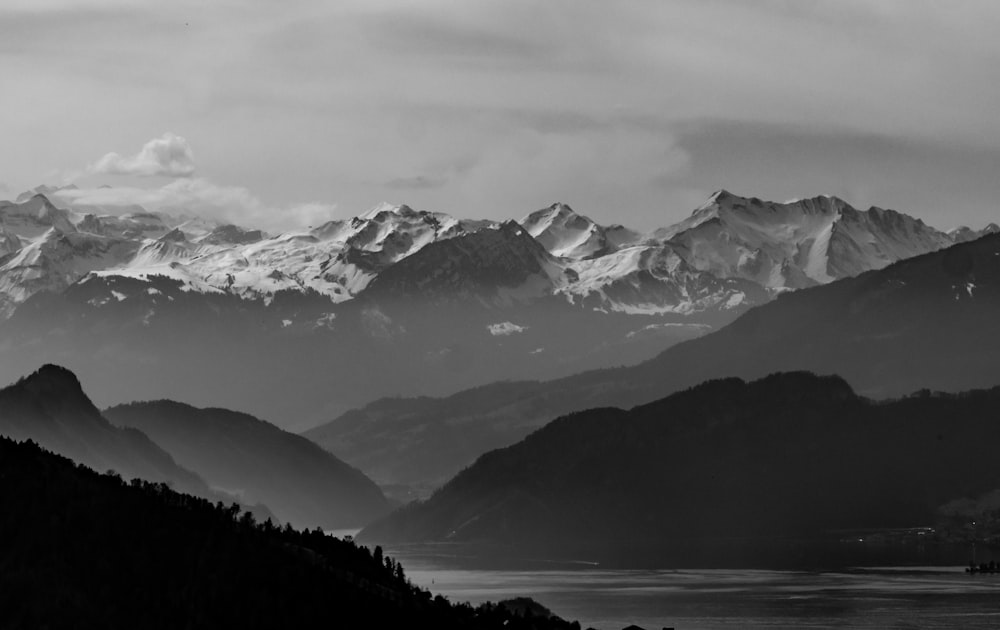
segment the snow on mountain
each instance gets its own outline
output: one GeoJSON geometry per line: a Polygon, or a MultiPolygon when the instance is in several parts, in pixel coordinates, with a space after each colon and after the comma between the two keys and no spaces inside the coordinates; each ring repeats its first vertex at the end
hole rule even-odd
{"type": "Polygon", "coordinates": [[[966,226],[961,226],[948,231],[947,234],[952,241],[958,243],[974,240],[986,235],[1000,232],[1000,227],[995,223],[991,223],[981,230],[975,230],[966,226]]]}
{"type": "Polygon", "coordinates": [[[549,207],[532,213],[520,221],[521,225],[547,250],[555,256],[577,260],[597,257],[613,252],[626,243],[638,241],[640,234],[621,226],[603,227],[588,218],[575,213],[568,205],[557,203],[549,207]]]}
{"type": "Polygon", "coordinates": [[[364,289],[378,273],[432,242],[460,235],[490,224],[485,221],[459,221],[445,214],[417,211],[408,207],[383,204],[356,218],[328,223],[307,231],[268,236],[257,230],[248,230],[232,225],[217,225],[191,219],[179,223],[176,228],[154,240],[144,241],[134,258],[121,268],[105,270],[103,276],[119,273],[126,277],[143,278],[159,275],[180,280],[194,291],[206,287],[248,298],[269,299],[279,291],[315,291],[337,302],[348,300],[364,289]]]}
{"type": "Polygon", "coordinates": [[[558,290],[571,301],[594,309],[637,314],[691,313],[709,310],[730,310],[739,306],[760,303],[768,299],[767,293],[760,285],[742,279],[720,277],[710,272],[695,269],[669,246],[653,245],[641,245],[626,248],[591,261],[573,263],[570,268],[576,275],[576,281],[558,290]]]}
{"type": "Polygon", "coordinates": [[[936,250],[953,243],[947,235],[907,215],[874,207],[866,211],[857,210],[839,198],[825,196],[785,203],[778,203],[740,197],[721,189],[687,219],[674,226],[653,233],[652,238],[673,249],[695,269],[710,272],[719,277],[751,280],[773,291],[806,287],[886,266],[895,261],[936,250]]]}
{"type": "Polygon", "coordinates": [[[0,224],[6,231],[24,238],[37,238],[53,227],[60,232],[65,233],[75,232],[76,229],[70,219],[69,211],[56,207],[44,194],[36,194],[20,203],[0,202],[0,224]]]}
{"type": "MultiPolygon", "coordinates": [[[[839,198],[824,196],[781,203],[741,197],[720,189],[685,220],[642,237],[630,237],[617,244],[610,243],[603,254],[592,259],[578,258],[567,264],[578,280],[559,290],[571,300],[598,308],[631,313],[684,313],[742,308],[765,302],[779,292],[821,284],[886,266],[896,261],[940,249],[956,242],[953,238],[905,214],[873,207],[866,211],[857,210],[839,198]]],[[[568,216],[554,208],[529,216],[543,238],[550,227],[583,223],[547,219],[568,216]]],[[[563,228],[561,243],[585,243],[563,228]]]]}
{"type": "Polygon", "coordinates": [[[487,329],[492,336],[509,336],[515,334],[524,332],[528,327],[515,324],[508,321],[488,325],[487,329]]]}
{"type": "Polygon", "coordinates": [[[62,209],[67,209],[67,205],[60,200],[55,194],[63,190],[74,190],[77,188],[73,183],[66,186],[54,186],[43,184],[29,190],[25,191],[21,193],[16,197],[15,202],[20,204],[28,201],[37,195],[42,195],[49,199],[51,203],[62,209]]]}
{"type": "Polygon", "coordinates": [[[498,306],[533,300],[551,295],[569,280],[562,264],[515,222],[509,221],[498,225],[485,227],[463,235],[435,242],[387,269],[373,280],[365,295],[376,300],[401,297],[437,300],[459,298],[469,298],[498,306]]]}
{"type": "Polygon", "coordinates": [[[131,239],[158,238],[170,231],[173,227],[173,223],[170,218],[159,213],[147,212],[138,212],[119,215],[99,215],[87,212],[76,224],[77,231],[100,235],[131,239]]]}
{"type": "Polygon", "coordinates": [[[14,253],[0,259],[0,316],[8,317],[15,307],[33,294],[41,291],[60,292],[92,271],[115,267],[134,257],[138,243],[130,240],[76,232],[64,233],[52,226],[47,232],[34,239],[14,253]]]}
{"type": "Polygon", "coordinates": [[[767,301],[778,292],[822,284],[999,230],[995,223],[978,232],[964,227],[946,234],[904,214],[875,207],[860,212],[839,198],[823,196],[779,204],[720,191],[678,224],[643,235],[620,225],[602,226],[560,202],[532,213],[518,223],[457,219],[445,214],[382,204],[355,218],[333,221],[309,230],[274,235],[189,215],[146,211],[140,208],[121,214],[90,212],[81,207],[59,207],[48,198],[60,189],[43,186],[19,196],[20,202],[0,202],[0,316],[7,316],[16,305],[37,291],[58,291],[90,274],[143,280],[160,276],[177,280],[189,291],[221,292],[269,302],[278,291],[315,292],[339,304],[372,288],[372,295],[406,295],[439,298],[467,296],[498,306],[555,295],[586,309],[639,314],[740,310],[767,301]]]}

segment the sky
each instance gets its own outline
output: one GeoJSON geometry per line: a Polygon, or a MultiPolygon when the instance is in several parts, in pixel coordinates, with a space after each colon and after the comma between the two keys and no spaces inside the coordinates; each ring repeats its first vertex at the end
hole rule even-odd
{"type": "Polygon", "coordinates": [[[0,199],[42,183],[77,185],[68,199],[116,208],[135,202],[153,209],[174,208],[277,232],[356,215],[384,201],[471,218],[516,218],[560,200],[597,221],[648,229],[680,221],[717,189],[779,201],[829,193],[864,209],[872,205],[905,211],[941,228],[1000,221],[1000,3],[989,0],[753,0],[453,0],[156,1],[132,0],[4,0],[0,5],[0,139],[0,199]]]}

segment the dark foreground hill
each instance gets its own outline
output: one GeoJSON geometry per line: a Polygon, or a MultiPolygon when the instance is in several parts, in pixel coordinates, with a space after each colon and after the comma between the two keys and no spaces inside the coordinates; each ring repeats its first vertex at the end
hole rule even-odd
{"type": "Polygon", "coordinates": [[[993,235],[822,286],[800,290],[753,309],[719,331],[672,347],[653,359],[632,367],[593,371],[550,382],[501,383],[464,391],[446,398],[390,399],[378,401],[307,432],[307,436],[382,482],[431,484],[443,482],[486,450],[509,445],[557,416],[590,408],[609,406],[627,408],[655,400],[707,380],[733,376],[752,380],[777,371],[805,370],[842,376],[858,393],[875,398],[899,396],[924,388],[954,392],[996,385],[1000,374],[1000,235],[993,235]]]}
{"type": "MultiPolygon", "coordinates": [[[[127,479],[137,478],[148,481],[168,484],[176,490],[212,500],[232,501],[237,497],[218,488],[212,488],[197,474],[177,463],[174,458],[142,432],[133,428],[115,426],[105,419],[87,396],[75,374],[65,368],[48,364],[0,391],[0,435],[17,440],[33,440],[48,449],[98,471],[113,471],[127,479]]],[[[252,506],[253,514],[262,519],[274,516],[266,506],[256,502],[240,498],[240,503],[252,506]]]]}
{"type": "Polygon", "coordinates": [[[389,511],[388,503],[376,485],[362,473],[305,438],[243,413],[214,408],[200,409],[173,401],[162,400],[121,405],[105,410],[103,415],[116,425],[135,428],[149,436],[183,466],[196,471],[210,484],[236,494],[249,503],[263,502],[283,521],[299,526],[341,529],[360,526],[389,511]]]}
{"type": "Polygon", "coordinates": [[[180,491],[208,497],[210,491],[204,481],[194,473],[178,465],[172,457],[140,431],[112,426],[102,415],[85,394],[76,376],[68,370],[54,365],[45,365],[30,375],[0,390],[0,434],[19,440],[30,439],[53,451],[99,471],[113,470],[128,479],[137,477],[148,481],[169,483],[180,491]]]}
{"type": "Polygon", "coordinates": [[[699,541],[757,541],[835,537],[844,530],[902,528],[934,524],[942,505],[963,497],[975,497],[1000,487],[1000,388],[959,394],[923,394],[877,403],[855,394],[843,379],[785,372],[747,384],[739,379],[715,380],[630,411],[596,409],[559,418],[514,446],[487,453],[424,502],[411,504],[363,530],[358,538],[378,542],[417,541],[489,542],[545,553],[569,550],[611,555],[625,549],[685,548],[699,541]]]}
{"type": "Polygon", "coordinates": [[[530,628],[541,630],[580,627],[555,618],[520,618],[503,607],[456,605],[409,584],[402,567],[380,553],[313,531],[298,531],[255,522],[235,506],[230,508],[169,490],[164,485],[138,481],[127,484],[116,476],[96,473],[32,444],[0,438],[0,609],[0,628],[123,628],[530,628]]]}

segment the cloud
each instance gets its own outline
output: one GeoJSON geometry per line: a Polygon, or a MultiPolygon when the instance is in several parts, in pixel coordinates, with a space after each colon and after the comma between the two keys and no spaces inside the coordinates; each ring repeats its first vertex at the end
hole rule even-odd
{"type": "Polygon", "coordinates": [[[162,186],[149,188],[133,187],[102,187],[59,190],[55,195],[74,206],[99,206],[105,209],[112,207],[124,208],[138,204],[146,209],[165,211],[181,211],[216,220],[275,231],[313,226],[335,218],[336,204],[313,202],[273,205],[265,203],[245,187],[221,185],[204,178],[185,178],[172,181],[162,186]]]}
{"type": "Polygon", "coordinates": [[[398,190],[430,189],[443,187],[447,182],[447,179],[443,177],[438,177],[418,175],[410,177],[400,177],[389,180],[385,185],[387,189],[398,190]]]}
{"type": "MultiPolygon", "coordinates": [[[[464,215],[503,217],[563,198],[602,219],[654,227],[690,212],[696,196],[721,186],[779,199],[842,189],[859,199],[911,211],[936,224],[977,223],[996,209],[995,161],[974,162],[976,151],[994,159],[1000,148],[1000,82],[993,80],[1000,55],[1000,3],[982,0],[953,3],[900,0],[819,2],[796,0],[643,0],[609,5],[595,0],[424,0],[265,3],[137,2],[133,0],[4,0],[0,10],[5,36],[0,43],[0,91],[31,96],[5,103],[10,115],[0,117],[0,135],[13,150],[0,155],[0,174],[17,188],[33,186],[48,169],[88,164],[112,148],[123,152],[104,166],[121,168],[154,129],[182,131],[198,148],[196,177],[248,185],[263,199],[336,199],[343,212],[358,212],[383,199],[464,215]],[[873,137],[922,141],[919,151],[903,147],[878,160],[870,150],[873,137]],[[685,126],[707,118],[764,131],[748,135],[702,126],[690,133],[685,126]],[[784,127],[808,129],[816,136],[781,134],[784,127]],[[461,161],[473,165],[460,173],[450,166],[461,161]]],[[[268,221],[290,207],[259,204],[268,221]]]]}
{"type": "Polygon", "coordinates": [[[106,154],[88,168],[89,172],[95,174],[182,177],[190,177],[195,173],[195,167],[193,153],[186,139],[167,131],[160,137],[148,141],[136,155],[124,157],[114,152],[106,154]]]}

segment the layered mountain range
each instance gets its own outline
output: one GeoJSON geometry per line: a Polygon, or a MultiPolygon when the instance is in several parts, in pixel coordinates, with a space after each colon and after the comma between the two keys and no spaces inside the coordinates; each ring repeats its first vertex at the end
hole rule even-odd
{"type": "Polygon", "coordinates": [[[251,416],[223,409],[198,409],[176,401],[162,400],[119,405],[104,411],[103,415],[115,425],[135,429],[147,435],[166,450],[182,466],[197,471],[214,487],[221,488],[249,503],[264,503],[283,521],[302,526],[342,527],[362,524],[388,511],[387,502],[375,484],[364,475],[305,438],[287,432],[251,416]]]}
{"type": "Polygon", "coordinates": [[[387,512],[390,507],[378,487],[364,475],[306,439],[249,416],[218,409],[199,409],[167,400],[117,406],[102,413],[91,402],[74,373],[62,367],[48,364],[0,391],[0,435],[17,440],[29,440],[99,472],[113,471],[125,479],[168,484],[178,491],[229,504],[235,501],[252,507],[255,517],[303,527],[347,528],[359,526],[387,512]]]}
{"type": "Polygon", "coordinates": [[[673,346],[652,359],[630,367],[595,370],[548,382],[528,381],[498,383],[463,391],[444,398],[388,398],[349,412],[327,424],[308,431],[306,435],[384,483],[410,482],[435,487],[475,460],[484,451],[509,445],[558,416],[595,407],[632,408],[705,381],[724,377],[759,378],[776,371],[804,370],[841,376],[862,395],[877,398],[900,396],[924,388],[955,392],[995,385],[1000,371],[1000,235],[994,234],[839,281],[784,294],[767,304],[752,309],[721,330],[673,346]]]}
{"type": "Polygon", "coordinates": [[[424,502],[413,503],[361,531],[359,540],[382,542],[466,542],[501,544],[501,554],[541,553],[632,565],[636,562],[733,566],[750,559],[759,567],[785,563],[791,551],[798,562],[821,564],[811,541],[838,541],[851,533],[936,524],[946,504],[975,498],[1000,488],[1000,464],[992,446],[999,437],[1000,388],[950,395],[922,394],[878,403],[857,395],[843,379],[798,372],[777,374],[749,383],[736,379],[713,380],[633,410],[597,408],[556,419],[513,446],[486,453],[424,502]]]}
{"type": "Polygon", "coordinates": [[[0,346],[12,359],[0,367],[0,378],[11,380],[45,362],[65,364],[87,380],[99,404],[167,396],[194,404],[245,410],[287,428],[307,428],[384,395],[448,394],[460,389],[512,378],[552,379],[587,369],[637,363],[680,341],[698,337],[786,291],[819,285],[972,238],[980,233],[966,229],[948,235],[906,215],[877,208],[861,211],[832,196],[778,204],[719,191],[682,223],[647,233],[599,224],[560,203],[530,214],[519,222],[464,220],[402,206],[379,206],[358,217],[278,235],[192,217],[149,212],[137,206],[122,214],[69,204],[57,189],[41,188],[0,204],[0,335],[0,346]]]}
{"type": "Polygon", "coordinates": [[[0,434],[16,440],[32,440],[48,449],[64,455],[99,472],[113,470],[128,479],[139,478],[154,482],[169,483],[181,491],[216,499],[202,478],[177,464],[173,458],[141,432],[112,426],[91,403],[74,374],[58,366],[46,365],[12,385],[0,389],[0,434]]]}

